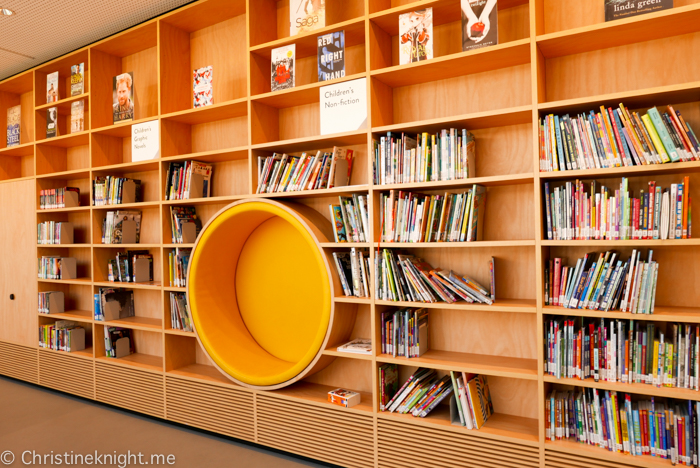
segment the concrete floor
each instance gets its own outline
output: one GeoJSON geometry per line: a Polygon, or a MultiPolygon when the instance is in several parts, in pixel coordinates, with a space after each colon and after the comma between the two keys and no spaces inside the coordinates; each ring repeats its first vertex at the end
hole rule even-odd
{"type": "MultiPolygon", "coordinates": [[[[38,387],[0,376],[0,462],[6,465],[9,460],[4,452],[8,450],[13,452],[16,461],[8,466],[24,466],[21,458],[24,451],[32,451],[41,455],[62,454],[66,452],[76,454],[107,454],[142,453],[144,461],[151,465],[151,454],[174,455],[174,466],[181,467],[289,468],[310,467],[327,467],[331,465],[318,464],[202,432],[191,430],[38,387]]],[[[124,457],[110,466],[140,466],[133,456],[127,465],[124,457]]],[[[69,458],[70,466],[90,466],[87,464],[73,464],[69,458]]],[[[50,457],[42,465],[52,465],[50,457]]],[[[69,466],[68,464],[53,463],[53,466],[69,466]]],[[[32,452],[23,456],[27,462],[32,452]]],[[[170,466],[166,461],[160,465],[170,466]]],[[[38,459],[34,459],[34,464],[38,465],[38,459]]],[[[53,462],[61,461],[54,457],[53,462]]]]}

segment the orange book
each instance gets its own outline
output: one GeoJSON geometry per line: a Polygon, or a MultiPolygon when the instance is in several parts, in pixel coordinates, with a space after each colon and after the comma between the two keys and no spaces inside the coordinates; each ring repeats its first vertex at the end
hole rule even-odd
{"type": "Polygon", "coordinates": [[[682,238],[687,240],[688,236],[688,216],[689,194],[689,176],[684,176],[683,199],[682,224],[682,238]]]}

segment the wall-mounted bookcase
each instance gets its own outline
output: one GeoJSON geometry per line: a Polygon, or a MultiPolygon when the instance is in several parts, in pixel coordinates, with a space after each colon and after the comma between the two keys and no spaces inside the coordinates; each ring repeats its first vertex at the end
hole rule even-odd
{"type": "MultiPolygon", "coordinates": [[[[671,10],[605,23],[602,0],[498,0],[500,45],[461,52],[459,0],[327,0],[326,28],[292,37],[288,34],[289,0],[202,0],[0,82],[0,127],[4,127],[8,108],[22,104],[20,145],[9,148],[0,140],[0,196],[29,180],[31,209],[20,214],[31,225],[47,221],[71,222],[74,228],[73,244],[40,245],[19,259],[33,270],[40,256],[75,257],[78,278],[66,280],[23,279],[38,291],[62,291],[65,296],[65,312],[47,315],[6,306],[10,318],[0,341],[0,373],[144,413],[345,466],[360,467],[418,466],[621,467],[662,467],[671,462],[656,458],[626,456],[566,441],[545,441],[545,400],[552,390],[587,387],[698,401],[699,393],[682,389],[553,378],[544,372],[545,322],[555,315],[630,319],[630,314],[570,309],[543,305],[544,264],[554,257],[575,259],[592,250],[615,249],[626,257],[634,248],[649,246],[664,269],[658,283],[655,315],[631,317],[645,321],[700,323],[698,240],[616,241],[549,241],[543,229],[543,183],[564,180],[594,180],[612,186],[623,176],[638,185],[650,179],[668,185],[683,175],[700,173],[700,162],[540,173],[538,119],[549,113],[575,113],[622,102],[632,110],[671,103],[695,129],[700,128],[700,68],[693,54],[700,39],[700,0],[678,0],[671,10]],[[328,205],[352,193],[369,196],[371,242],[321,245],[327,256],[357,247],[368,249],[373,261],[377,247],[415,254],[433,265],[466,273],[486,282],[489,258],[496,257],[496,304],[420,304],[341,296],[333,297],[336,313],[355,323],[348,339],[371,337],[375,353],[369,356],[338,353],[333,342],[322,353],[337,359],[322,371],[284,389],[270,392],[240,388],[218,373],[192,332],[172,329],[170,293],[187,290],[169,285],[168,255],[178,247],[191,248],[194,244],[172,244],[170,208],[193,205],[203,223],[236,199],[262,197],[305,204],[329,219],[328,205]],[[435,194],[463,192],[475,184],[485,185],[488,198],[482,242],[380,244],[380,195],[392,189],[435,194]],[[378,411],[378,367],[384,363],[398,363],[401,382],[420,367],[487,374],[496,414],[478,431],[451,424],[448,407],[443,406],[423,418],[378,411]],[[465,180],[385,185],[372,184],[372,141],[391,132],[432,132],[451,127],[469,129],[477,140],[475,175],[465,180]],[[346,77],[334,81],[368,78],[368,128],[359,131],[320,136],[319,89],[316,72],[316,36],[340,30],[346,31],[346,77]],[[352,186],[321,190],[257,195],[257,158],[277,152],[328,151],[338,145],[355,151],[352,186]],[[419,305],[430,309],[430,352],[412,360],[381,354],[380,313],[419,305]],[[434,8],[434,60],[400,66],[398,54],[398,15],[424,7],[434,8]],[[198,160],[214,166],[211,198],[165,200],[169,163],[198,160]],[[108,282],[107,260],[128,249],[147,249],[154,259],[154,282],[130,284],[108,282]],[[79,322],[87,329],[85,350],[73,354],[37,348],[36,327],[64,319],[79,322]],[[142,203],[93,207],[92,180],[106,175],[142,180],[142,203]],[[93,320],[93,296],[103,286],[133,289],[136,317],[108,322],[93,320]],[[102,245],[101,228],[108,211],[131,209],[142,212],[140,244],[102,245]],[[270,50],[296,43],[296,88],[270,93],[270,50]],[[135,121],[112,125],[112,77],[123,72],[135,73],[135,121]],[[130,146],[132,124],[157,119],[162,150],[158,160],[133,162],[130,146]],[[104,329],[107,325],[132,328],[137,352],[120,360],[105,357],[104,329]],[[214,106],[192,109],[192,69],[214,66],[214,106]],[[81,188],[79,207],[40,211],[39,191],[69,186],[81,188]],[[362,392],[362,403],[348,410],[327,404],[326,392],[339,386],[362,392]],[[68,97],[71,64],[85,62],[85,93],[68,97]],[[70,134],[70,105],[77,100],[85,101],[85,131],[70,134]],[[47,107],[59,108],[59,137],[44,139],[47,107]],[[45,104],[46,74],[59,71],[59,102],[45,104]]],[[[691,195],[700,200],[698,184],[692,183],[691,195]]],[[[343,294],[334,271],[335,291],[343,294]]]]}

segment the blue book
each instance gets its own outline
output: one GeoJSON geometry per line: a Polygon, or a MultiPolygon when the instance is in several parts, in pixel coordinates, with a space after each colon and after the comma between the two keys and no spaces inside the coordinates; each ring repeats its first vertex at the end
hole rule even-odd
{"type": "Polygon", "coordinates": [[[97,320],[102,321],[101,304],[100,298],[100,294],[94,294],[94,320],[97,320]]]}
{"type": "Polygon", "coordinates": [[[627,161],[628,165],[633,165],[631,154],[627,144],[627,141],[624,135],[623,131],[624,129],[618,114],[620,112],[619,109],[615,109],[612,113],[614,117],[616,126],[617,126],[620,135],[620,139],[622,143],[622,149],[625,156],[625,160],[627,161]]]}
{"type": "Polygon", "coordinates": [[[318,82],[325,81],[341,78],[345,76],[345,44],[344,31],[338,31],[317,37],[318,73],[318,82]]]}
{"type": "Polygon", "coordinates": [[[546,213],[547,231],[547,235],[549,240],[553,240],[552,218],[551,213],[551,204],[549,183],[547,181],[545,184],[545,197],[546,213]]]}

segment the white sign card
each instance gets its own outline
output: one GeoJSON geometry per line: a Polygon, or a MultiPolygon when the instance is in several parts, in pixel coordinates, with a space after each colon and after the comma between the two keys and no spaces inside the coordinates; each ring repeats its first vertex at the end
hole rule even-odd
{"type": "Polygon", "coordinates": [[[132,125],[132,162],[142,161],[160,158],[159,137],[159,128],[158,121],[155,120],[132,125]]]}
{"type": "Polygon", "coordinates": [[[359,79],[326,86],[320,88],[320,134],[324,135],[359,130],[365,128],[367,123],[367,93],[366,78],[359,79]]]}

